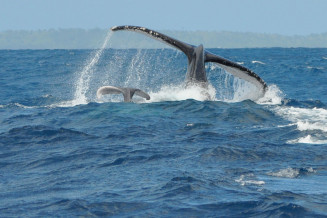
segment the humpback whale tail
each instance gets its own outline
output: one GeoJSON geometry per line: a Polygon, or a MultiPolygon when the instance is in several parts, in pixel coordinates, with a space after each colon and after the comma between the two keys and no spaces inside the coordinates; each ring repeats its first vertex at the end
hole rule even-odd
{"type": "Polygon", "coordinates": [[[104,87],[100,87],[97,91],[97,98],[99,98],[103,95],[110,94],[123,94],[124,100],[124,102],[131,102],[132,98],[133,98],[134,94],[144,98],[147,100],[150,100],[150,96],[142,90],[133,88],[125,88],[110,86],[102,86],[104,87]]]}
{"type": "Polygon", "coordinates": [[[205,50],[202,45],[198,46],[191,45],[178,40],[161,33],[143,27],[135,26],[125,26],[116,26],[111,28],[112,31],[118,31],[125,30],[138,32],[146,35],[169,45],[180,50],[188,57],[187,83],[201,83],[199,84],[207,83],[207,78],[205,70],[205,62],[213,62],[217,64],[222,68],[236,77],[240,78],[253,84],[260,90],[262,97],[267,90],[267,86],[265,82],[255,73],[249,69],[229,60],[226,59],[211,53],[205,50]]]}

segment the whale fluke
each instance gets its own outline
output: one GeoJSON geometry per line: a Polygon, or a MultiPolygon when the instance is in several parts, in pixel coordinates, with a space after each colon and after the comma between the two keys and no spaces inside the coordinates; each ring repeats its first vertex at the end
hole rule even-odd
{"type": "Polygon", "coordinates": [[[142,90],[133,88],[125,88],[110,86],[102,86],[104,87],[100,87],[97,91],[97,98],[99,98],[103,95],[110,94],[123,94],[124,100],[124,102],[131,102],[132,98],[133,98],[134,94],[141,97],[145,98],[146,100],[150,100],[150,96],[142,90]]]}
{"type": "Polygon", "coordinates": [[[153,30],[148,29],[144,27],[136,26],[124,25],[126,26],[116,26],[111,28],[112,31],[116,31],[125,30],[137,32],[145,35],[152,38],[160,41],[167,44],[167,45],[172,46],[180,50],[187,55],[189,60],[192,59],[192,53],[193,49],[195,46],[188,44],[173,38],[166,35],[153,30]]]}
{"type": "Polygon", "coordinates": [[[263,94],[267,91],[267,84],[255,73],[249,69],[236,63],[206,51],[205,54],[205,62],[212,62],[216,63],[222,68],[233,75],[244,80],[249,82],[253,84],[258,88],[260,89],[263,94]]]}
{"type": "Polygon", "coordinates": [[[267,86],[265,82],[255,73],[249,69],[236,63],[211,53],[205,50],[202,45],[198,46],[191,45],[178,40],[153,30],[148,29],[143,27],[125,25],[127,26],[116,26],[111,28],[112,31],[116,31],[125,30],[132,31],[144,34],[150,37],[165,43],[171,46],[180,50],[187,56],[188,60],[187,80],[187,84],[191,83],[206,84],[207,82],[207,78],[205,70],[205,62],[213,62],[218,64],[222,68],[234,76],[240,78],[253,84],[258,87],[261,93],[262,97],[267,90],[267,86]]]}

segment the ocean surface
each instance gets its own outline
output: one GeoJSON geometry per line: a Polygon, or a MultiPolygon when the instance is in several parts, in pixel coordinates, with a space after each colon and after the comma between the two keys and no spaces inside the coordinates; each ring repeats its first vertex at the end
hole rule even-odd
{"type": "Polygon", "coordinates": [[[250,84],[234,77],[214,64],[207,64],[206,68],[211,85],[209,89],[210,98],[198,87],[185,87],[187,60],[184,54],[173,49],[112,49],[106,41],[100,50],[0,50],[0,217],[57,217],[96,216],[141,217],[327,217],[327,49],[285,48],[231,49],[207,49],[211,52],[239,63],[255,72],[267,82],[269,89],[264,97],[258,99],[257,90],[250,84]],[[121,95],[106,95],[97,100],[96,93],[98,88],[106,85],[139,88],[149,93],[151,100],[134,97],[132,103],[124,103],[121,95]]]}

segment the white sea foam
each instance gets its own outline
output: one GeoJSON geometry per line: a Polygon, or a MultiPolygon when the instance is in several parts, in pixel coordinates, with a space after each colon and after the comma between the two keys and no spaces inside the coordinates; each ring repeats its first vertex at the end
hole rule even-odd
{"type": "Polygon", "coordinates": [[[259,61],[255,60],[251,62],[254,64],[256,63],[264,65],[266,63],[259,61]]]}
{"type": "MultiPolygon", "coordinates": [[[[146,100],[143,98],[136,96],[133,97],[132,101],[136,103],[147,103],[167,101],[180,101],[189,99],[193,99],[199,101],[215,101],[215,88],[209,85],[208,89],[195,85],[193,86],[185,87],[185,84],[181,84],[179,85],[175,85],[163,86],[159,91],[153,92],[152,91],[148,92],[151,98],[150,100],[146,100]]],[[[105,102],[119,102],[123,101],[122,95],[107,95],[102,97],[96,102],[100,103],[105,102]]],[[[71,104],[69,101],[67,105],[71,104]]]]}
{"type": "MultiPolygon", "coordinates": [[[[289,167],[289,168],[278,170],[280,171],[274,172],[270,172],[266,174],[272,176],[276,177],[291,178],[295,178],[299,176],[300,174],[300,169],[294,168],[289,167]]],[[[307,173],[314,173],[316,172],[313,168],[309,167],[308,168],[304,168],[303,171],[305,171],[307,173]]]]}
{"type": "Polygon", "coordinates": [[[327,132],[327,125],[326,127],[327,119],[327,110],[322,108],[314,108],[310,109],[308,108],[304,108],[288,107],[283,106],[275,108],[275,111],[277,114],[289,120],[295,124],[297,125],[298,130],[302,131],[311,130],[320,130],[324,132],[327,132]]]}
{"type": "MultiPolygon", "coordinates": [[[[185,84],[175,85],[168,85],[164,86],[157,92],[148,92],[152,100],[144,102],[148,102],[173,101],[177,101],[189,99],[194,99],[200,101],[212,100],[213,101],[236,102],[240,102],[249,99],[255,101],[260,104],[280,104],[283,98],[282,92],[274,85],[268,87],[268,90],[265,95],[261,98],[257,88],[252,84],[241,79],[235,78],[231,74],[226,74],[226,77],[218,85],[217,90],[213,85],[209,85],[208,89],[205,89],[199,86],[194,86],[185,88],[185,84]]],[[[211,65],[210,67],[215,67],[215,65],[211,65]]]]}
{"type": "Polygon", "coordinates": [[[248,174],[246,175],[242,175],[238,178],[240,179],[236,179],[235,182],[240,183],[240,185],[244,186],[247,185],[258,185],[260,186],[265,184],[265,182],[264,181],[256,180],[255,179],[254,175],[252,174],[248,174]]]}
{"type": "Polygon", "coordinates": [[[178,101],[190,99],[194,99],[200,101],[212,100],[216,100],[215,97],[215,92],[216,90],[210,84],[208,88],[208,89],[203,88],[199,86],[194,85],[194,86],[187,87],[183,84],[175,86],[164,86],[157,92],[151,92],[148,94],[152,97],[150,101],[144,101],[147,102],[151,102],[172,101],[178,101]]]}
{"type": "Polygon", "coordinates": [[[286,142],[289,144],[295,144],[299,143],[308,144],[327,144],[327,139],[325,139],[323,140],[317,137],[309,135],[306,135],[308,136],[297,138],[299,139],[290,140],[286,142]]]}
{"type": "Polygon", "coordinates": [[[33,108],[37,108],[37,106],[28,106],[18,103],[14,103],[15,106],[26,109],[33,108]]]}
{"type": "MultiPolygon", "coordinates": [[[[297,129],[301,131],[312,130],[320,130],[324,132],[327,132],[327,124],[325,123],[320,122],[316,121],[312,122],[308,121],[298,121],[296,125],[297,125],[297,129]]],[[[324,121],[326,121],[325,119],[324,121]]]]}
{"type": "Polygon", "coordinates": [[[327,144],[327,110],[322,108],[301,108],[285,106],[281,106],[284,95],[280,89],[274,85],[268,86],[268,90],[264,96],[264,97],[255,102],[259,104],[268,105],[277,105],[274,107],[270,107],[271,110],[278,115],[291,122],[289,125],[277,126],[283,128],[287,126],[296,126],[299,131],[317,131],[319,132],[311,133],[306,136],[295,139],[289,140],[286,142],[291,144],[298,143],[321,144],[327,144]]]}
{"type": "Polygon", "coordinates": [[[274,110],[275,113],[292,122],[290,125],[296,126],[298,130],[302,132],[309,131],[315,131],[314,133],[310,132],[307,136],[287,141],[287,143],[293,144],[297,143],[320,144],[327,144],[327,124],[326,126],[327,120],[327,110],[322,108],[301,108],[282,106],[277,106],[274,110]]]}
{"type": "Polygon", "coordinates": [[[268,175],[276,177],[293,178],[297,177],[299,174],[299,169],[287,168],[286,169],[282,169],[276,172],[273,172],[267,173],[268,175]]]}
{"type": "Polygon", "coordinates": [[[218,84],[227,86],[227,88],[223,89],[217,89],[212,85],[210,83],[207,89],[196,85],[186,88],[184,83],[179,85],[169,85],[161,87],[160,91],[154,92],[148,92],[152,99],[149,101],[143,101],[146,102],[174,101],[179,101],[188,99],[192,99],[200,101],[206,101],[208,100],[213,101],[236,102],[240,102],[248,99],[253,100],[257,100],[261,103],[268,104],[280,104],[282,97],[279,96],[278,88],[269,88],[269,90],[265,96],[265,98],[261,100],[259,98],[260,94],[255,86],[247,82],[237,78],[235,78],[231,84],[233,91],[228,91],[228,82],[226,78],[225,83],[227,84],[218,84]]]}

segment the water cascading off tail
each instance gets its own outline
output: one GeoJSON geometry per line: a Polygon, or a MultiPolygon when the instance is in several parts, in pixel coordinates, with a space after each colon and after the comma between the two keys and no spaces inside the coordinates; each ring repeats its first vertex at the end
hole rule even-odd
{"type": "Polygon", "coordinates": [[[94,55],[95,56],[92,55],[86,65],[80,73],[76,83],[75,84],[75,90],[74,99],[72,102],[73,105],[83,104],[87,104],[88,100],[86,95],[89,89],[90,83],[90,81],[94,72],[95,65],[97,64],[103,52],[111,38],[113,33],[110,29],[106,36],[103,44],[100,49],[98,49],[94,55]]]}
{"type": "MultiPolygon", "coordinates": [[[[185,90],[185,87],[176,83],[176,76],[175,72],[170,76],[166,76],[172,71],[178,71],[185,69],[180,66],[171,69],[171,65],[177,65],[180,63],[166,64],[176,58],[176,54],[165,57],[157,58],[157,54],[153,54],[153,51],[145,52],[142,50],[138,50],[135,55],[126,60],[126,51],[119,55],[118,60],[115,56],[116,52],[109,58],[105,75],[103,75],[104,70],[100,72],[101,81],[97,81],[98,86],[109,85],[124,86],[140,88],[152,94],[151,101],[183,100],[191,98],[202,101],[207,100],[207,95],[201,95],[202,91],[197,87],[185,90]],[[175,78],[174,80],[170,81],[169,78],[175,78]],[[116,69],[118,64],[120,69],[116,69]],[[120,67],[119,62],[122,62],[120,67]],[[125,80],[121,81],[122,77],[125,80]]],[[[216,78],[209,78],[211,83],[210,92],[211,100],[231,101],[235,102],[247,99],[256,99],[250,93],[257,93],[251,89],[254,88],[243,80],[235,78],[228,74],[224,73],[224,69],[214,73],[224,76],[216,76],[216,78]]],[[[74,85],[75,90],[73,100],[69,102],[69,106],[82,104],[86,104],[94,100],[90,95],[91,83],[95,82],[94,74],[97,68],[98,63],[113,34],[110,29],[100,49],[93,53],[87,61],[83,69],[78,73],[76,81],[74,85]]],[[[212,71],[216,71],[214,65],[209,65],[208,74],[212,71]]],[[[161,49],[160,53],[168,52],[161,49]]]]}

